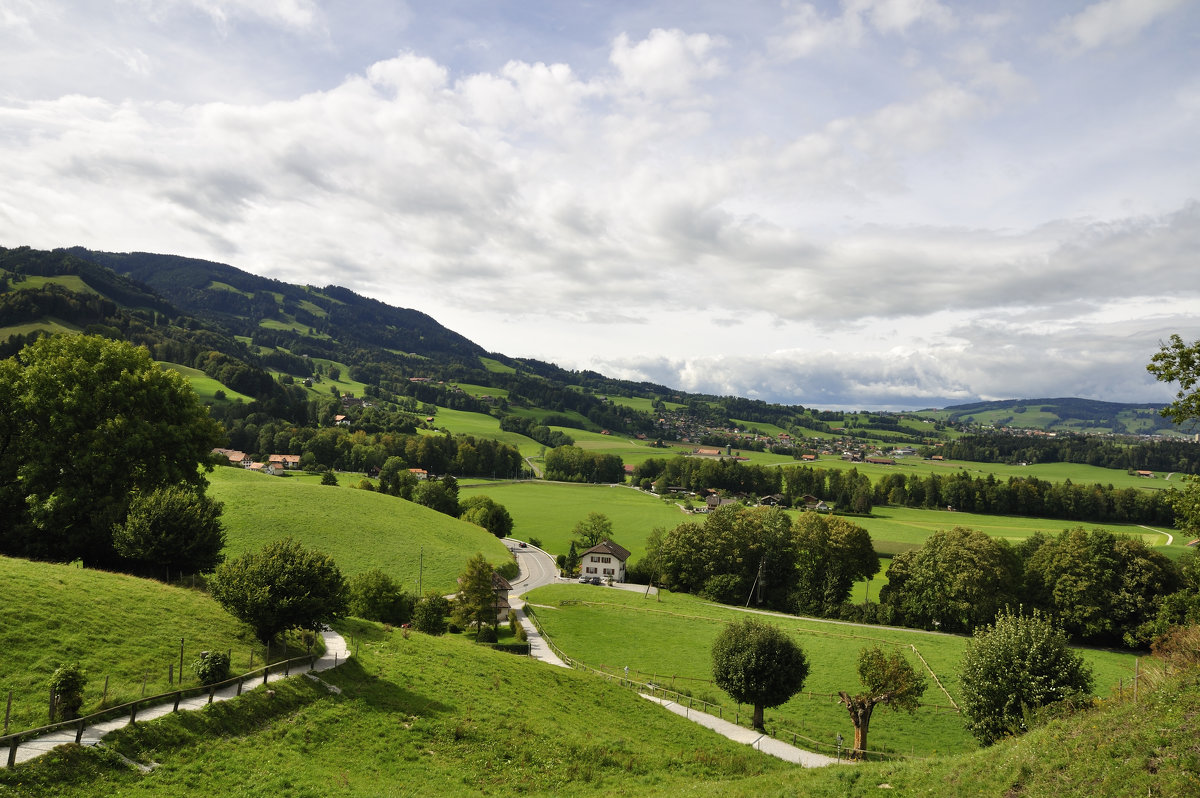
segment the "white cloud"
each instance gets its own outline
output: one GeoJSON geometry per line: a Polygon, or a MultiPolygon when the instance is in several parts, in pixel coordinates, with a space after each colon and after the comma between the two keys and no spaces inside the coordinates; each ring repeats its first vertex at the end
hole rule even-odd
{"type": "Polygon", "coordinates": [[[625,32],[618,35],[613,43],[610,59],[626,85],[632,90],[652,98],[675,98],[688,96],[696,83],[720,75],[724,68],[714,53],[724,45],[720,39],[706,34],[687,34],[677,29],[668,30],[654,29],[646,39],[633,43],[625,32]]]}
{"type": "Polygon", "coordinates": [[[1200,279],[1190,266],[1200,243],[1197,88],[1200,82],[1186,35],[1163,29],[1153,58],[1112,63],[1088,54],[1047,65],[1027,44],[1054,22],[1006,9],[949,10],[938,3],[845,2],[794,6],[772,19],[705,5],[704,26],[662,8],[559,27],[547,35],[490,34],[483,23],[420,9],[404,19],[403,36],[373,38],[374,56],[336,61],[348,11],[312,3],[140,3],[124,10],[158,9],[158,19],[105,28],[101,16],[63,17],[64,6],[0,2],[29,26],[1,24],[0,133],[0,245],[161,251],[212,258],[295,283],[339,283],[395,304],[423,310],[490,349],[718,393],[751,394],[782,401],[874,405],[1041,393],[1139,399],[1153,394],[1142,368],[1158,337],[1194,329],[1200,279]],[[95,25],[98,51],[80,54],[67,45],[95,25]],[[834,42],[864,44],[850,52],[827,49],[834,42]],[[773,31],[810,37],[785,45],[773,31]],[[219,43],[210,18],[227,26],[219,43]]]}
{"type": "Polygon", "coordinates": [[[1123,45],[1134,39],[1146,28],[1184,4],[1186,0],[1104,0],[1089,6],[1079,13],[1060,20],[1055,32],[1057,40],[1069,49],[1080,52],[1112,45],[1123,45]]]}

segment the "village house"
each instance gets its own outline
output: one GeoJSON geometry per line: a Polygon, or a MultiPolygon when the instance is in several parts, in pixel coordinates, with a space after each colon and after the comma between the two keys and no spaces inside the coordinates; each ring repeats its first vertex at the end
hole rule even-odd
{"type": "Polygon", "coordinates": [[[580,556],[580,567],[582,576],[598,576],[613,582],[624,582],[626,574],[626,562],[630,556],[630,552],[622,547],[608,540],[604,540],[595,546],[584,551],[580,556]]]}

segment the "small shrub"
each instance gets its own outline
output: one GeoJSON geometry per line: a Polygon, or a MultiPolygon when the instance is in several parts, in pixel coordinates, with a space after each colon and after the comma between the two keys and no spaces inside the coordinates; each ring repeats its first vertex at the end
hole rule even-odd
{"type": "Polygon", "coordinates": [[[514,561],[509,561],[495,568],[496,573],[508,580],[516,579],[520,574],[520,568],[518,563],[514,561]]]}
{"type": "Polygon", "coordinates": [[[507,618],[510,631],[515,634],[520,625],[516,611],[510,608],[507,618]]]}
{"type": "Polygon", "coordinates": [[[518,624],[516,628],[516,636],[517,640],[523,642],[527,641],[527,633],[523,625],[518,624]]]}
{"type": "Polygon", "coordinates": [[[227,654],[220,652],[210,652],[193,663],[193,669],[202,685],[211,685],[230,679],[230,662],[227,654]]]}
{"type": "Polygon", "coordinates": [[[336,486],[339,484],[337,476],[333,471],[327,471],[322,474],[321,481],[321,485],[329,485],[336,486]]]}
{"type": "Polygon", "coordinates": [[[482,643],[494,643],[498,642],[498,636],[495,628],[488,626],[484,626],[479,632],[476,641],[482,643]]]}
{"type": "Polygon", "coordinates": [[[86,674],[78,663],[68,663],[60,666],[52,675],[50,681],[50,687],[54,690],[55,698],[55,709],[57,717],[66,720],[76,718],[83,703],[83,692],[87,682],[86,674]]]}
{"type": "Polygon", "coordinates": [[[456,623],[450,622],[446,628],[446,631],[451,634],[458,634],[462,632],[462,630],[456,623]]]}
{"type": "Polygon", "coordinates": [[[537,537],[529,537],[528,542],[529,546],[540,549],[542,548],[542,541],[537,537]]]}

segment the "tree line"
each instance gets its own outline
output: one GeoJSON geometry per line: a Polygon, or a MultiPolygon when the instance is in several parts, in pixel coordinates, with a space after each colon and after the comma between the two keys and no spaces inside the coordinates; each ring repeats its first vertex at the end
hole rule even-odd
{"type": "MultiPolygon", "coordinates": [[[[1193,442],[1177,439],[1167,439],[1144,441],[1117,441],[1096,436],[1061,434],[1053,438],[1005,433],[967,435],[946,443],[937,452],[948,459],[1007,464],[1066,462],[1126,470],[1146,470],[1195,474],[1200,468],[1200,448],[1193,442]]],[[[936,453],[932,448],[926,454],[936,453]]]]}

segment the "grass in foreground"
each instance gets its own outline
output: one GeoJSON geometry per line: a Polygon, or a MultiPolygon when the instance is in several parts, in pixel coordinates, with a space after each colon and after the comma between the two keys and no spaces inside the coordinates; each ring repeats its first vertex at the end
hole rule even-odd
{"type": "Polygon", "coordinates": [[[110,793],[124,795],[458,796],[466,794],[581,795],[680,793],[699,783],[725,784],[749,776],[781,777],[791,766],[719,737],[626,691],[582,674],[477,646],[463,640],[383,631],[376,625],[347,623],[360,645],[358,658],[321,677],[343,689],[333,696],[303,676],[275,685],[272,699],[260,688],[242,699],[115,732],[106,742],[126,757],[161,765],[143,776],[104,752],[72,750],[10,772],[0,770],[0,794],[83,796],[110,793]]]}

